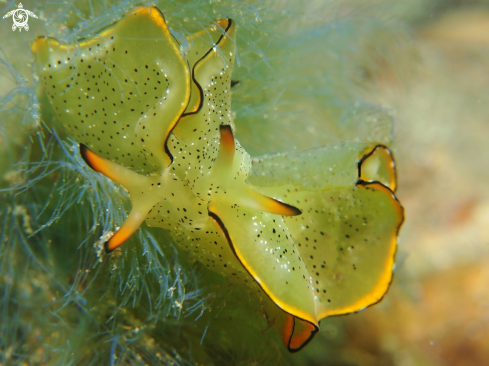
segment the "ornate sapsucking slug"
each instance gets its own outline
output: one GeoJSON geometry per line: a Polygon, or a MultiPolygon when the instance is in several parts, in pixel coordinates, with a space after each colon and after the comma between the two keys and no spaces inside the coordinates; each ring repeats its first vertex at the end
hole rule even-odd
{"type": "Polygon", "coordinates": [[[231,112],[231,79],[236,47],[236,29],[232,19],[221,20],[188,38],[190,50],[183,56],[178,42],[169,32],[162,13],[155,7],[138,7],[113,24],[92,37],[73,44],[63,44],[49,37],[38,37],[33,46],[40,81],[57,117],[80,144],[80,154],[91,168],[120,184],[129,191],[133,209],[117,232],[104,245],[108,253],[121,245],[144,223],[171,231],[175,243],[188,251],[209,268],[246,285],[263,295],[265,312],[290,352],[295,352],[303,348],[319,329],[319,321],[329,316],[356,312],[379,301],[388,289],[392,277],[398,232],[403,220],[403,209],[394,194],[396,187],[395,164],[391,153],[385,146],[369,143],[344,143],[297,153],[268,156],[253,160],[234,137],[234,125],[231,112]],[[206,37],[212,37],[212,47],[202,40],[206,37]]]}

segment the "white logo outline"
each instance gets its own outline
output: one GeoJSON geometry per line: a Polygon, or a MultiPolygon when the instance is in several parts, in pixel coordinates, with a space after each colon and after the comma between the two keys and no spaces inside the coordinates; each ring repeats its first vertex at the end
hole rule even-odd
{"type": "Polygon", "coordinates": [[[19,28],[20,33],[23,27],[27,32],[29,30],[28,21],[29,15],[35,18],[39,18],[34,13],[28,10],[24,9],[22,3],[19,3],[18,8],[13,10],[9,12],[5,15],[3,17],[4,19],[8,17],[12,16],[13,23],[12,28],[12,32],[19,28]]]}

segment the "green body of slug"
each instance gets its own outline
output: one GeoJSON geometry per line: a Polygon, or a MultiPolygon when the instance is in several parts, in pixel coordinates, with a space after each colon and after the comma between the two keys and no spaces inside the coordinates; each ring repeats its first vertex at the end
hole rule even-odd
{"type": "Polygon", "coordinates": [[[108,251],[114,250],[139,228],[142,222],[170,230],[176,242],[212,270],[265,293],[271,301],[264,303],[265,309],[275,319],[273,323],[290,351],[300,350],[317,331],[319,320],[328,316],[358,311],[380,300],[391,282],[398,231],[403,219],[402,208],[393,193],[396,180],[394,162],[387,148],[368,143],[348,143],[297,153],[266,157],[253,161],[234,138],[231,108],[231,78],[237,40],[233,20],[223,20],[188,38],[190,47],[185,61],[158,8],[140,7],[92,38],[69,47],[49,38],[38,38],[33,47],[41,81],[59,119],[79,142],[82,156],[91,167],[124,186],[129,191],[133,208],[127,219],[105,246],[108,251]],[[204,40],[211,37],[211,48],[204,40]]]}
{"type": "Polygon", "coordinates": [[[161,148],[183,112],[190,94],[189,83],[189,70],[159,11],[155,8],[152,12],[141,9],[109,27],[90,40],[82,40],[76,45],[64,45],[51,38],[39,38],[33,46],[44,87],[58,117],[78,141],[85,144],[99,155],[121,165],[147,173],[160,171],[169,165],[170,159],[161,148]]]}

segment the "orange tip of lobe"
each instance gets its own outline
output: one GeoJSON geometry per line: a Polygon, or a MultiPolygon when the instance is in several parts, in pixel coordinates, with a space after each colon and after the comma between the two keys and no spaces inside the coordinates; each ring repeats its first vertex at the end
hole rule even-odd
{"type": "Polygon", "coordinates": [[[309,322],[293,316],[287,313],[286,316],[287,320],[282,331],[282,339],[289,352],[294,353],[299,351],[303,349],[312,339],[318,331],[319,329],[317,326],[309,322]]]}
{"type": "Polygon", "coordinates": [[[133,233],[127,234],[129,233],[121,233],[120,229],[113,237],[104,243],[104,248],[107,254],[111,252],[123,244],[132,234],[133,233]]]}
{"type": "Polygon", "coordinates": [[[220,140],[220,142],[225,149],[229,151],[234,151],[235,145],[234,138],[231,126],[229,125],[220,125],[221,142],[220,140]]]}
{"type": "Polygon", "coordinates": [[[122,228],[121,227],[114,235],[114,236],[104,243],[104,248],[107,254],[111,252],[123,244],[133,233],[134,232],[128,232],[122,228]]]}
{"type": "Polygon", "coordinates": [[[135,233],[146,218],[150,210],[149,206],[139,206],[135,205],[123,224],[119,229],[109,240],[104,243],[104,248],[107,253],[111,252],[123,244],[135,233]]]}
{"type": "Polygon", "coordinates": [[[104,160],[106,160],[102,158],[96,154],[85,145],[81,143],[79,144],[80,154],[81,156],[87,165],[95,171],[103,173],[107,169],[104,169],[104,160]]]}
{"type": "Polygon", "coordinates": [[[302,214],[302,211],[296,207],[267,196],[257,192],[249,188],[248,192],[248,196],[243,196],[249,202],[244,202],[245,206],[256,209],[261,211],[279,215],[284,216],[296,216],[302,214]]]}
{"type": "Polygon", "coordinates": [[[274,199],[272,198],[266,197],[267,201],[264,205],[264,211],[285,216],[296,216],[302,214],[302,211],[298,209],[299,208],[293,206],[274,199]]]}
{"type": "Polygon", "coordinates": [[[220,125],[220,135],[219,156],[219,160],[226,165],[231,165],[233,161],[235,152],[235,142],[233,132],[231,126],[227,125],[220,125]]]}
{"type": "Polygon", "coordinates": [[[125,186],[125,181],[123,177],[124,173],[126,169],[111,161],[98,155],[87,147],[87,146],[81,143],[80,142],[79,147],[81,156],[88,166],[97,172],[101,173],[110,179],[116,182],[125,186]]]}

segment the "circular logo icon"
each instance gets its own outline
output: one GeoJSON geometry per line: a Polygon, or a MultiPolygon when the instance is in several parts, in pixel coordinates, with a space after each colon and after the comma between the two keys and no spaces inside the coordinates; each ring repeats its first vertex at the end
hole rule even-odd
{"type": "Polygon", "coordinates": [[[21,30],[24,29],[28,32],[29,28],[28,23],[29,15],[35,18],[38,18],[34,13],[28,10],[24,9],[22,4],[20,3],[19,2],[18,8],[7,13],[3,18],[6,18],[12,16],[13,21],[12,30],[14,31],[17,29],[21,30]]]}

